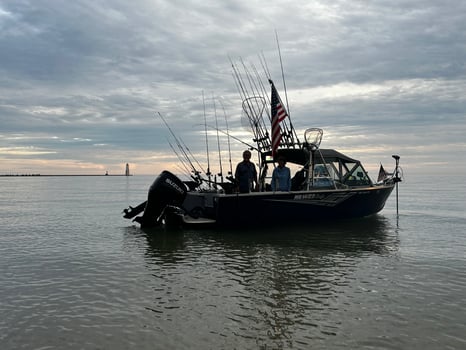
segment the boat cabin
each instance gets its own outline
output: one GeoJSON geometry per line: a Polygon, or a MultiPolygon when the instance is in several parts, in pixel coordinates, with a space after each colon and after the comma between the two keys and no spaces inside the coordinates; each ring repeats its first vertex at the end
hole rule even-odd
{"type": "MultiPolygon", "coordinates": [[[[314,188],[349,188],[363,186],[371,186],[373,184],[366,171],[360,161],[349,157],[333,149],[318,149],[313,152],[304,147],[297,149],[280,149],[273,158],[270,152],[263,153],[261,161],[261,181],[267,183],[267,176],[270,165],[275,166],[277,159],[281,156],[285,158],[287,162],[295,165],[299,169],[292,177],[292,191],[306,190],[314,188]]],[[[270,190],[270,185],[266,184],[265,191],[270,190]]]]}

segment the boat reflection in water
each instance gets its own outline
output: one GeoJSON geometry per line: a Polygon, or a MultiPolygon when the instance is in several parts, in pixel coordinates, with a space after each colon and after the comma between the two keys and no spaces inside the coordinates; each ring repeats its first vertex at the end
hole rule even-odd
{"type": "Polygon", "coordinates": [[[163,320],[173,320],[182,324],[178,330],[182,337],[195,337],[207,333],[226,336],[224,346],[229,346],[233,333],[239,346],[250,346],[252,340],[260,347],[286,347],[298,344],[313,344],[317,340],[342,333],[342,319],[348,318],[348,311],[355,306],[354,299],[372,284],[371,280],[378,277],[365,275],[365,266],[375,260],[379,262],[397,253],[398,245],[397,232],[388,219],[381,216],[373,216],[369,218],[332,224],[253,230],[189,230],[167,231],[160,227],[135,236],[139,247],[147,246],[144,254],[147,267],[153,277],[154,295],[147,309],[154,312],[154,322],[159,322],[164,332],[173,332],[163,320]]]}

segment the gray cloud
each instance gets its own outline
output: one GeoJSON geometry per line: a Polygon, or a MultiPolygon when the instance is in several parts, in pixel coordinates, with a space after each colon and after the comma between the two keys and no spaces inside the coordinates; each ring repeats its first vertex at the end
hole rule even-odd
{"type": "MultiPolygon", "coordinates": [[[[204,92],[209,122],[213,122],[212,96],[221,96],[232,131],[245,132],[240,121],[241,103],[233,80],[229,57],[236,61],[240,57],[259,66],[257,55],[264,53],[269,68],[278,85],[281,75],[275,32],[279,35],[293,123],[301,131],[310,126],[325,127],[324,146],[344,148],[375,164],[387,155],[386,150],[400,153],[406,161],[421,169],[429,168],[435,157],[453,162],[465,152],[465,109],[466,4],[456,1],[439,2],[433,1],[295,1],[290,3],[263,1],[85,1],[0,1],[0,156],[3,172],[40,167],[40,161],[54,161],[53,165],[66,164],[61,170],[72,171],[73,164],[87,163],[84,171],[121,168],[121,162],[131,162],[144,171],[154,171],[152,155],[161,163],[174,157],[167,141],[167,131],[156,112],[161,112],[196,154],[202,155],[204,146],[202,93],[204,92]],[[422,156],[432,149],[433,142],[443,151],[441,155],[422,156]]],[[[223,113],[218,105],[219,124],[224,125],[223,113]]],[[[244,146],[236,143],[233,150],[239,152],[244,146]]]]}

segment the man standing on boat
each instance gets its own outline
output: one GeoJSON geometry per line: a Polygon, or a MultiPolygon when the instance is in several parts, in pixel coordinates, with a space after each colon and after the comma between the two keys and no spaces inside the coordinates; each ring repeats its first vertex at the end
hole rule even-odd
{"type": "Polygon", "coordinates": [[[283,191],[287,192],[291,190],[291,182],[290,169],[285,166],[286,162],[285,158],[283,156],[279,156],[277,161],[278,165],[274,170],[272,174],[272,178],[271,183],[272,191],[283,191]]]}
{"type": "Polygon", "coordinates": [[[243,151],[243,161],[237,164],[235,173],[235,177],[240,193],[248,193],[254,189],[254,184],[258,185],[257,176],[257,172],[254,164],[251,161],[250,163],[251,153],[249,150],[243,151]]]}

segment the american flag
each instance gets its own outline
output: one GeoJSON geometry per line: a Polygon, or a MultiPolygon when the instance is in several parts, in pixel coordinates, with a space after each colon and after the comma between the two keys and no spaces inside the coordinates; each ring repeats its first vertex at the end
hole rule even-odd
{"type": "Polygon", "coordinates": [[[274,156],[280,144],[281,138],[281,133],[280,122],[286,118],[287,114],[286,110],[281,101],[274,85],[272,81],[269,80],[271,87],[272,91],[271,96],[271,111],[272,133],[272,156],[274,156]]]}

